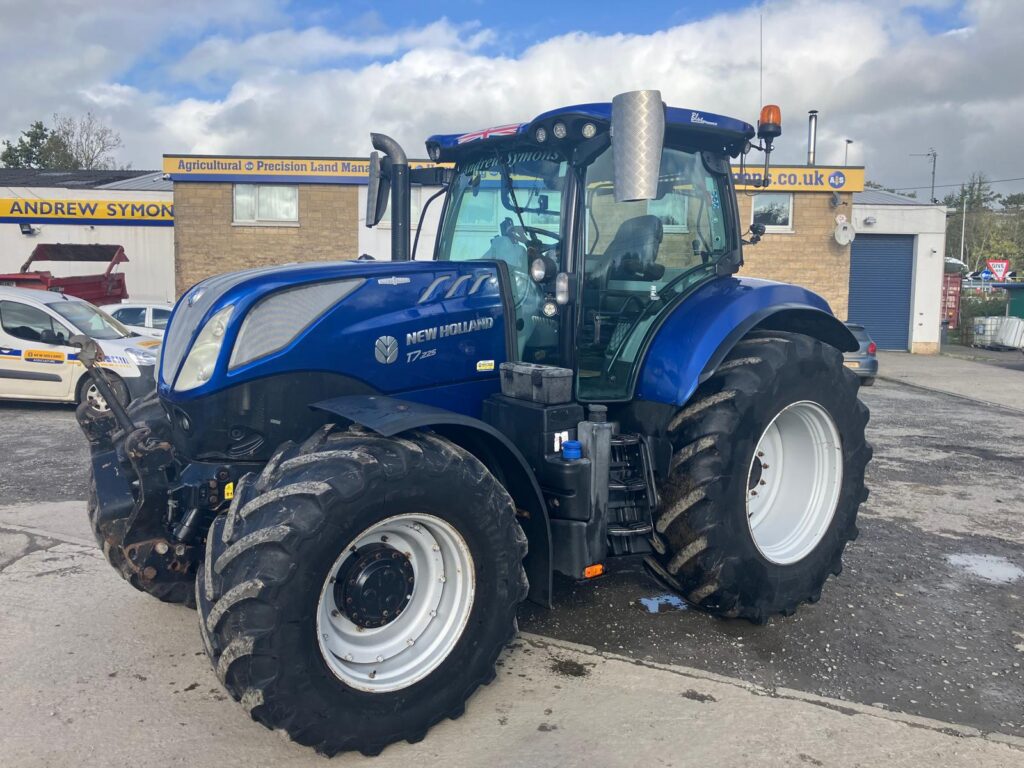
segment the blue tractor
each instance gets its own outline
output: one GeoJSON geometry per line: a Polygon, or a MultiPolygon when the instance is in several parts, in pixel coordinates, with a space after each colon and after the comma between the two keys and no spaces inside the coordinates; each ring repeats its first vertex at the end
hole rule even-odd
{"type": "MultiPolygon", "coordinates": [[[[412,168],[398,143],[374,134],[366,220],[373,226],[391,203],[392,259],[286,265],[219,275],[195,285],[178,300],[160,354],[158,392],[127,407],[78,415],[92,448],[91,522],[108,560],[132,585],[166,601],[197,605],[204,645],[223,684],[255,719],[327,754],[353,749],[371,755],[396,740],[416,741],[444,717],[458,717],[475,688],[494,679],[496,657],[516,632],[516,607],[526,599],[549,605],[554,574],[580,581],[600,574],[618,556],[642,557],[653,575],[701,610],[760,623],[818,599],[828,574],[838,574],[865,490],[867,411],[841,355],[858,344],[819,296],[796,286],[738,277],[744,251],[764,230],[741,231],[729,160],[759,148],[767,156],[782,127],[776,107],[765,107],[758,127],[708,112],[666,107],[657,91],[636,91],[599,103],[560,108],[523,123],[427,140],[433,167],[412,168]],[[443,187],[442,221],[431,259],[410,259],[410,184],[443,187]]],[[[96,352],[83,341],[82,360],[92,368],[96,352]]]]}

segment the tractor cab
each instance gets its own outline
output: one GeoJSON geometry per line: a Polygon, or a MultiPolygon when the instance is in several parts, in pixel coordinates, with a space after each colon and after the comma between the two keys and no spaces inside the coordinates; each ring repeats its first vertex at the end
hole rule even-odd
{"type": "Polygon", "coordinates": [[[756,131],[749,124],[719,115],[687,109],[666,108],[647,91],[615,105],[623,167],[617,162],[613,128],[613,104],[583,104],[545,113],[526,123],[501,126],[469,133],[432,136],[426,143],[432,161],[455,164],[448,174],[446,205],[434,256],[437,261],[495,261],[504,264],[509,274],[518,360],[568,368],[576,372],[576,398],[583,402],[629,400],[646,344],[662,320],[689,290],[717,276],[735,273],[742,262],[740,230],[728,159],[746,152],[756,131]],[[643,149],[646,166],[635,164],[637,126],[653,116],[664,118],[643,149]]]}

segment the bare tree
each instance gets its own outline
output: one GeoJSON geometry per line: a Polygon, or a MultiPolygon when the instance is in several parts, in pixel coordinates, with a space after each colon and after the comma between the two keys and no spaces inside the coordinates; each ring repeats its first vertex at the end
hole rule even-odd
{"type": "Polygon", "coordinates": [[[86,170],[116,168],[112,152],[123,145],[119,133],[98,120],[90,111],[83,116],[78,118],[68,115],[55,115],[52,133],[61,140],[73,160],[74,166],[86,170]]]}

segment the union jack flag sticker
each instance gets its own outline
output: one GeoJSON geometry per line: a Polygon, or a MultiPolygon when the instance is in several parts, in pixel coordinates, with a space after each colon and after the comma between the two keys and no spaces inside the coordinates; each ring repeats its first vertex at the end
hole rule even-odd
{"type": "Polygon", "coordinates": [[[497,137],[515,135],[521,124],[509,124],[507,125],[493,127],[461,135],[457,139],[457,144],[462,144],[477,140],[482,140],[497,137]]]}

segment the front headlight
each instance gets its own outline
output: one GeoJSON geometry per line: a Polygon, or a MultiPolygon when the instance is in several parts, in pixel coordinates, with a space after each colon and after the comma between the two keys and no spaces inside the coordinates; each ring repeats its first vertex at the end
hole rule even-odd
{"type": "Polygon", "coordinates": [[[150,350],[134,347],[128,347],[125,351],[126,356],[134,363],[138,366],[151,366],[156,364],[157,360],[157,356],[150,350]]]}
{"type": "Polygon", "coordinates": [[[228,322],[233,310],[233,306],[228,306],[216,313],[203,327],[195,341],[178,375],[174,385],[174,391],[185,391],[199,386],[209,380],[213,373],[219,353],[224,341],[228,322]]]}

